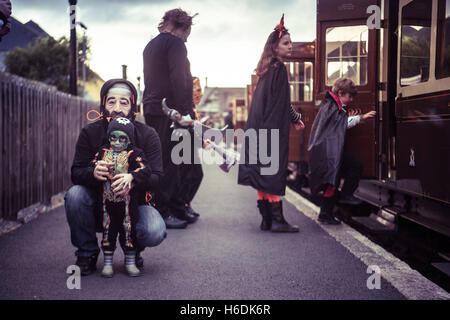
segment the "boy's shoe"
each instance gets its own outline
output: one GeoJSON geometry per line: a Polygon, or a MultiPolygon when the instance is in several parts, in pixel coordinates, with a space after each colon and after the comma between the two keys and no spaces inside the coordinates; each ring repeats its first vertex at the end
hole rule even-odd
{"type": "Polygon", "coordinates": [[[86,276],[97,270],[96,266],[98,255],[99,254],[94,254],[96,255],[88,256],[77,256],[77,260],[75,264],[80,267],[80,271],[82,276],[86,276]]]}
{"type": "MultiPolygon", "coordinates": [[[[135,263],[137,268],[142,269],[144,266],[144,260],[141,256],[140,253],[142,252],[137,252],[135,258],[135,263]]],[[[124,265],[126,265],[126,257],[124,257],[124,265]]]]}
{"type": "Polygon", "coordinates": [[[136,256],[136,254],[132,253],[134,254],[126,254],[125,257],[125,264],[126,272],[127,272],[129,276],[134,277],[140,276],[140,271],[136,266],[135,260],[136,256]]]}
{"type": "Polygon", "coordinates": [[[108,277],[108,278],[112,277],[114,273],[113,270],[113,264],[112,262],[113,258],[113,254],[105,254],[104,252],[104,266],[101,275],[104,277],[108,277]]]}
{"type": "Polygon", "coordinates": [[[109,278],[113,277],[114,274],[113,267],[108,265],[105,265],[103,268],[101,275],[104,277],[109,278]]]}
{"type": "Polygon", "coordinates": [[[332,216],[328,214],[324,213],[320,213],[318,217],[318,221],[322,223],[322,224],[339,225],[341,222],[332,216]]]}
{"type": "Polygon", "coordinates": [[[140,276],[140,270],[135,266],[137,265],[126,265],[126,270],[129,276],[134,277],[140,276]]]}

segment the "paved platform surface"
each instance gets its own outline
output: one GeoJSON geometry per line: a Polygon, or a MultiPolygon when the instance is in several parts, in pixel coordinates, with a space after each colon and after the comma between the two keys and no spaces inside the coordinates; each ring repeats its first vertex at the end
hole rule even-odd
{"type": "MultiPolygon", "coordinates": [[[[70,235],[63,207],[51,211],[15,230],[0,237],[0,299],[186,299],[190,300],[205,299],[277,299],[403,299],[408,298],[382,276],[380,282],[380,289],[368,289],[367,282],[371,274],[367,273],[368,263],[359,257],[335,235],[315,222],[313,210],[302,204],[296,194],[289,192],[283,201],[286,220],[300,227],[300,232],[295,234],[277,234],[259,231],[260,218],[256,206],[256,191],[251,188],[237,185],[237,169],[233,168],[227,175],[214,165],[204,165],[204,179],[193,206],[201,215],[199,221],[183,230],[168,230],[168,238],[156,248],[149,248],[144,251],[145,266],[142,277],[130,278],[124,272],[122,251],[118,249],[114,257],[115,275],[112,279],[101,278],[102,254],[99,258],[97,273],[81,278],[81,289],[68,290],[66,268],[75,263],[74,250],[70,241],[70,235]]],[[[362,242],[354,238],[346,241],[362,242]]]]}

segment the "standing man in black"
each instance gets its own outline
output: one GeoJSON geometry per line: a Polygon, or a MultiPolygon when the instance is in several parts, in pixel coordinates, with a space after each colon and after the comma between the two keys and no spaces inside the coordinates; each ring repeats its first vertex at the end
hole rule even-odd
{"type": "Polygon", "coordinates": [[[162,99],[166,98],[169,107],[178,111],[185,118],[194,118],[193,109],[193,89],[192,76],[190,72],[190,64],[187,58],[187,50],[185,44],[191,31],[192,19],[186,12],[180,9],[174,9],[166,12],[158,27],[160,34],[149,42],[143,51],[144,65],[144,77],[145,87],[143,99],[145,119],[147,124],[154,128],[159,134],[162,146],[164,175],[161,180],[161,187],[156,195],[156,201],[157,207],[164,219],[167,228],[185,228],[188,222],[196,218],[185,210],[185,205],[182,199],[176,195],[181,186],[181,175],[180,166],[173,163],[171,159],[171,151],[176,142],[170,141],[174,129],[170,128],[171,122],[168,117],[163,114],[161,106],[162,99]]]}

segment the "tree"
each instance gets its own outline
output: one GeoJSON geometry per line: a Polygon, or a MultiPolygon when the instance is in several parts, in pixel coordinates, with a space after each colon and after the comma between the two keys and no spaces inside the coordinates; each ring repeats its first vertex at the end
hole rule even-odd
{"type": "MultiPolygon", "coordinates": [[[[25,48],[16,47],[8,52],[5,58],[6,71],[17,75],[26,78],[43,82],[50,85],[56,86],[58,90],[65,92],[69,92],[69,83],[70,67],[69,63],[70,47],[70,42],[65,36],[57,40],[50,37],[44,38],[37,38],[33,44],[30,44],[25,48]]],[[[91,79],[94,73],[87,67],[87,80],[91,79]]],[[[82,39],[78,38],[78,47],[81,51],[82,45],[81,43],[82,39]]],[[[87,57],[90,52],[89,47],[89,41],[87,41],[87,57]]]]}

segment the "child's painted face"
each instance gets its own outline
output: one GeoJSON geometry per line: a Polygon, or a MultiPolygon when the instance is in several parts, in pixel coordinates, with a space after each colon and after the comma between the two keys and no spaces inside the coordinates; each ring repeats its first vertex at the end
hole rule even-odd
{"type": "Polygon", "coordinates": [[[109,140],[110,144],[114,151],[120,152],[121,151],[126,150],[130,142],[128,135],[125,132],[117,130],[116,131],[112,131],[109,136],[109,140]]]}

